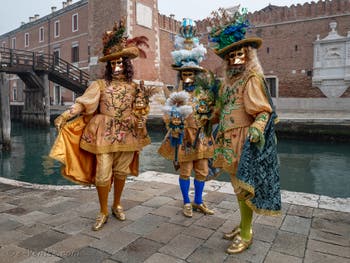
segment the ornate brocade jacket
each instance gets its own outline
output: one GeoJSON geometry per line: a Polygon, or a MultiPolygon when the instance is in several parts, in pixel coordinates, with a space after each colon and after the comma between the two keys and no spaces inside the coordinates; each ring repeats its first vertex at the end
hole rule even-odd
{"type": "Polygon", "coordinates": [[[94,114],[84,129],[80,142],[80,147],[85,150],[92,153],[97,154],[121,151],[140,151],[142,148],[150,143],[150,139],[147,133],[145,122],[142,128],[138,128],[138,118],[133,114],[136,92],[136,83],[128,82],[122,80],[112,81],[108,86],[104,80],[97,80],[91,84],[81,97],[77,98],[75,102],[84,106],[83,114],[94,114]]]}
{"type": "Polygon", "coordinates": [[[219,121],[218,134],[217,133],[214,155],[214,166],[222,168],[233,175],[235,174],[237,169],[239,160],[242,152],[243,145],[247,137],[249,128],[252,127],[257,128],[260,134],[262,135],[272,110],[271,106],[266,95],[263,81],[263,77],[251,71],[250,73],[245,75],[230,86],[224,86],[220,93],[219,121]]]}

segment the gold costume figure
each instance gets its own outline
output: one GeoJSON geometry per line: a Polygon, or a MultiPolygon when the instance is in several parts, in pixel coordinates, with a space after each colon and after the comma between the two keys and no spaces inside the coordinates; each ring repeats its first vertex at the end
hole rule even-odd
{"type": "Polygon", "coordinates": [[[51,151],[50,156],[64,163],[62,174],[69,179],[79,183],[96,185],[100,206],[100,211],[92,228],[94,230],[100,230],[108,220],[108,195],[114,181],[114,200],[111,209],[113,215],[119,220],[125,221],[126,217],[120,202],[127,175],[138,175],[139,151],[151,142],[146,129],[146,121],[149,110],[149,98],[152,92],[143,86],[143,82],[138,85],[132,81],[133,71],[131,59],[136,58],[143,50],[139,47],[143,45],[148,46],[145,37],[138,37],[136,41],[125,36],[125,23],[123,19],[119,23],[115,23],[113,30],[105,32],[103,38],[103,57],[98,60],[107,63],[104,78],[94,81],[86,90],[83,95],[77,98],[74,105],[55,119],[55,125],[59,131],[58,137],[51,151]],[[67,121],[77,116],[81,116],[71,121],[67,121]]]}

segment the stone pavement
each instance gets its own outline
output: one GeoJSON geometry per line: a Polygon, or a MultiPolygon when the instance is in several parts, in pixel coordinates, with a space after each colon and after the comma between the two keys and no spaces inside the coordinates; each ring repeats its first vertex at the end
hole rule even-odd
{"type": "MultiPolygon", "coordinates": [[[[144,262],[148,263],[181,262],[236,262],[299,263],[324,262],[341,263],[350,262],[350,199],[333,199],[328,197],[282,191],[283,206],[283,213],[281,217],[254,216],[254,242],[251,248],[239,255],[226,255],[225,250],[231,242],[222,239],[223,232],[231,230],[239,221],[239,210],[232,188],[228,183],[213,181],[207,184],[204,198],[209,207],[215,209],[215,215],[209,216],[194,212],[194,218],[185,218],[182,214],[181,195],[177,185],[177,176],[152,172],[146,172],[133,181],[127,183],[122,199],[122,203],[126,211],[127,220],[122,222],[110,217],[108,222],[102,230],[95,232],[91,230],[99,205],[95,189],[76,186],[62,187],[33,185],[2,179],[0,185],[0,262],[44,263],[57,262],[144,262]]],[[[112,192],[108,201],[112,202],[112,192]]]]}

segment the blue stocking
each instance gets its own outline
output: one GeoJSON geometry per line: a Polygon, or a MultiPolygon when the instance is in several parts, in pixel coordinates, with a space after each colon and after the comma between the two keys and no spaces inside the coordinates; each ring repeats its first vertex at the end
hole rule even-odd
{"type": "Polygon", "coordinates": [[[194,199],[195,204],[199,205],[202,204],[203,200],[202,202],[202,196],[205,183],[205,181],[200,181],[196,179],[194,179],[195,196],[195,201],[194,199]]]}
{"type": "Polygon", "coordinates": [[[191,203],[190,201],[189,194],[190,185],[190,181],[189,179],[185,179],[179,178],[179,183],[183,198],[184,204],[191,203]]]}

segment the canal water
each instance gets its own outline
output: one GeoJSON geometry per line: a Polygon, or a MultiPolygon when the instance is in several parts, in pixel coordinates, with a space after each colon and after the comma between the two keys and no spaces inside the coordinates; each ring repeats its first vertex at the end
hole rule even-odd
{"type": "MultiPolygon", "coordinates": [[[[350,143],[318,142],[298,140],[288,140],[280,139],[278,145],[278,150],[281,166],[281,188],[285,190],[325,195],[333,197],[350,197],[350,143]]],[[[56,135],[55,128],[45,129],[24,127],[21,123],[13,123],[11,132],[12,150],[10,153],[4,153],[0,151],[0,176],[22,181],[40,184],[63,185],[71,185],[72,183],[63,178],[60,174],[60,164],[47,156],[54,142],[56,135]]],[[[150,132],[152,144],[144,148],[140,160],[140,168],[141,172],[148,171],[156,171],[170,173],[176,173],[171,162],[164,159],[157,154],[157,150],[165,133],[159,130],[150,132]]],[[[228,174],[224,174],[217,179],[223,181],[229,181],[228,174]]]]}

